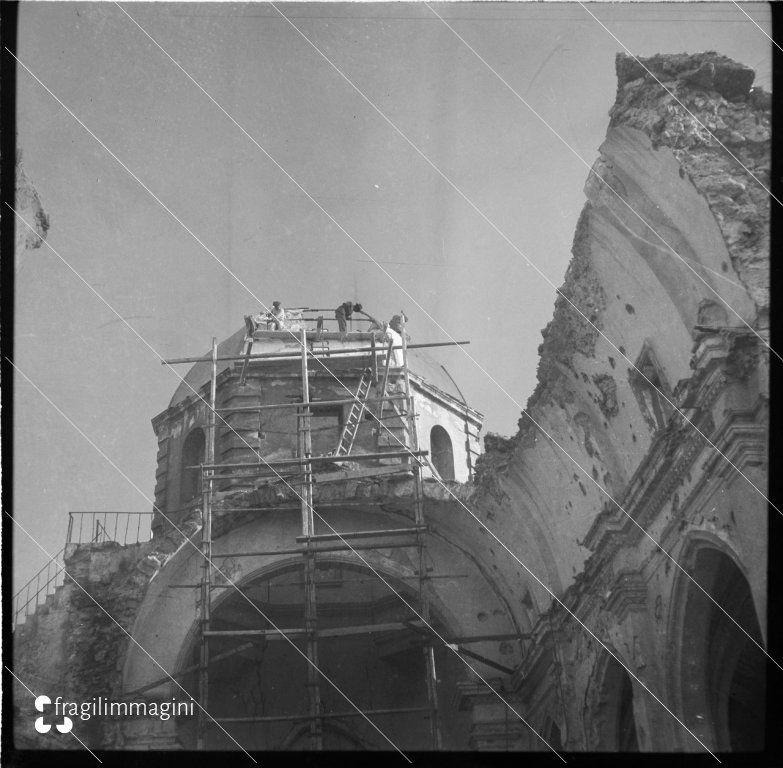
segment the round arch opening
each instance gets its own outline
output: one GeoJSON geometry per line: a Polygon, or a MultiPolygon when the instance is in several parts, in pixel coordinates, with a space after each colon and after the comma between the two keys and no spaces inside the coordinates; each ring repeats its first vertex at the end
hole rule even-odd
{"type": "MultiPolygon", "coordinates": [[[[318,666],[323,675],[320,679],[324,749],[393,749],[386,737],[401,749],[431,749],[424,655],[426,635],[420,630],[394,627],[417,616],[366,567],[325,558],[316,562],[318,630],[318,666]],[[380,631],[352,633],[348,628],[388,625],[380,631]],[[366,713],[376,728],[357,712],[356,706],[366,713]]],[[[220,724],[247,750],[310,750],[308,670],[304,636],[292,638],[296,648],[275,632],[266,637],[210,637],[209,712],[213,718],[253,718],[220,724]]],[[[241,585],[241,595],[234,591],[215,603],[210,628],[214,630],[273,629],[262,613],[278,628],[304,629],[304,578],[301,564],[291,564],[250,579],[241,585]]],[[[442,741],[445,749],[466,749],[471,715],[455,709],[457,683],[465,678],[465,665],[436,639],[435,650],[442,741]]],[[[207,749],[233,750],[237,745],[214,724],[207,726],[207,749]]],[[[186,748],[195,748],[197,736],[196,717],[178,723],[179,738],[186,748]]],[[[383,575],[418,611],[415,579],[408,583],[383,575]]],[[[183,666],[198,665],[201,645],[195,640],[182,658],[183,666]]],[[[192,672],[182,683],[197,700],[199,685],[197,672],[192,672]]],[[[450,630],[440,618],[433,614],[431,624],[444,637],[450,630]]]]}
{"type": "Polygon", "coordinates": [[[179,502],[181,506],[201,495],[201,472],[198,465],[205,461],[205,453],[206,441],[204,431],[200,428],[195,428],[188,433],[183,444],[181,458],[179,502]]]}
{"type": "Polygon", "coordinates": [[[692,556],[690,574],[701,589],[689,580],[685,583],[681,614],[679,671],[677,675],[685,722],[708,744],[721,751],[760,751],[765,747],[766,657],[755,643],[763,646],[762,635],[748,580],[730,556],[714,547],[702,546],[692,556]]]}
{"type": "Polygon", "coordinates": [[[442,480],[454,480],[455,476],[454,453],[451,439],[446,429],[439,425],[435,425],[431,430],[430,435],[430,450],[432,463],[437,471],[442,480]]]}
{"type": "Polygon", "coordinates": [[[630,676],[625,668],[611,655],[607,653],[601,686],[599,694],[597,715],[598,729],[598,742],[597,747],[600,751],[639,752],[639,747],[633,705],[633,689],[630,676]]]}

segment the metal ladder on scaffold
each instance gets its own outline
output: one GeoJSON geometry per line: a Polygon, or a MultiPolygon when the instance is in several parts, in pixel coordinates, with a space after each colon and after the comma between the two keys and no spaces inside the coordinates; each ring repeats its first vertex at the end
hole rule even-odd
{"type": "Polygon", "coordinates": [[[366,408],[366,402],[372,382],[372,371],[369,367],[363,371],[345,424],[341,434],[335,454],[337,456],[344,456],[350,453],[363,415],[366,408]]]}

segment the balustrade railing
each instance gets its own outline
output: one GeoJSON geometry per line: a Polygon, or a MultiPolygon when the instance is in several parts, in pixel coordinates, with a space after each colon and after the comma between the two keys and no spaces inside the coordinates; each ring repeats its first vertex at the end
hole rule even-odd
{"type": "Polygon", "coordinates": [[[66,544],[77,544],[102,543],[113,541],[123,545],[139,543],[151,539],[152,512],[116,512],[110,511],[88,512],[77,511],[69,513],[68,531],[66,540],[66,544]]]}

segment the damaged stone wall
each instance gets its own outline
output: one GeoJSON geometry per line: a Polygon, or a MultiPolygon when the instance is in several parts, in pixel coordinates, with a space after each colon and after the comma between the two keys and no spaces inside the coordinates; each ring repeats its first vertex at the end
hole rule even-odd
{"type": "MultiPolygon", "coordinates": [[[[676,575],[653,540],[676,554],[693,533],[718,541],[747,565],[754,600],[763,616],[765,538],[757,532],[763,504],[747,504],[747,489],[736,480],[719,485],[728,474],[704,443],[673,420],[673,406],[698,410],[698,424],[719,446],[756,446],[746,458],[753,483],[764,486],[765,365],[748,325],[764,334],[768,310],[768,200],[751,174],[766,184],[769,177],[770,102],[767,94],[752,88],[752,71],[713,53],[692,56],[660,56],[642,60],[677,98],[670,95],[630,57],[617,57],[618,92],[606,138],[584,188],[587,200],[576,227],[569,268],[541,344],[537,384],[512,438],[488,435],[474,485],[453,485],[459,499],[480,517],[478,522],[431,484],[424,491],[439,562],[452,564],[460,551],[484,591],[439,580],[437,606],[466,634],[513,629],[531,639],[478,648],[517,670],[508,680],[509,696],[541,732],[556,722],[566,749],[612,748],[608,725],[617,702],[606,680],[610,665],[601,646],[562,611],[550,610],[552,599],[536,577],[575,610],[619,657],[667,700],[673,630],[679,620],[670,603],[676,575]],[[648,541],[617,510],[621,502],[652,534],[648,541]],[[681,100],[739,159],[733,159],[676,101],[681,100]]],[[[160,525],[152,542],[126,549],[101,545],[72,552],[67,567],[126,629],[154,639],[156,653],[172,670],[186,641],[157,634],[165,621],[184,636],[196,619],[196,603],[180,594],[168,604],[162,596],[167,584],[194,582],[197,562],[181,555],[149,588],[156,571],[184,546],[180,533],[160,525]]],[[[120,695],[122,670],[134,667],[134,652],[125,634],[71,584],[65,584],[49,612],[34,616],[13,638],[19,675],[42,676],[55,688],[74,696],[120,695]]],[[[463,696],[475,719],[470,743],[484,747],[542,749],[542,743],[520,725],[509,742],[509,712],[494,701],[487,704],[485,686],[465,684],[463,696]]],[[[634,684],[633,706],[641,749],[692,748],[634,684]]],[[[388,494],[389,500],[373,499],[386,516],[410,517],[386,482],[372,487],[325,486],[324,496],[388,494]]],[[[161,443],[157,501],[166,501],[180,455],[166,433],[161,443]]],[[[229,531],[218,509],[215,534],[226,551],[244,551],[243,513],[232,517],[229,531]]],[[[283,523],[255,530],[259,542],[284,547],[292,536],[283,523]]],[[[123,734],[110,722],[89,737],[102,746],[122,746],[123,734]]],[[[280,501],[271,488],[246,495],[247,504],[280,501]]],[[[191,537],[201,524],[196,513],[177,521],[191,537]]],[[[17,712],[19,728],[32,722],[32,699],[17,712]]],[[[142,668],[142,658],[135,672],[143,683],[158,673],[142,668]]],[[[177,429],[188,429],[196,420],[188,416],[177,429]]]]}
{"type": "MultiPolygon", "coordinates": [[[[725,239],[731,258],[731,266],[753,299],[758,311],[769,310],[769,196],[765,189],[770,183],[771,95],[760,88],[753,88],[754,71],[713,51],[698,55],[656,56],[641,60],[652,75],[631,57],[621,55],[617,60],[618,100],[611,112],[611,125],[624,125],[645,131],[655,146],[668,146],[680,164],[681,170],[705,197],[725,239]],[[653,74],[662,84],[656,83],[653,74]]],[[[727,274],[731,271],[721,264],[722,273],[727,274]]]]}
{"type": "MultiPolygon", "coordinates": [[[[671,393],[679,382],[689,377],[696,325],[765,325],[768,306],[768,197],[751,175],[769,183],[770,97],[752,86],[753,71],[712,52],[698,55],[658,56],[641,60],[674,95],[670,94],[630,56],[617,55],[618,90],[606,139],[584,187],[587,199],[575,231],[570,264],[556,301],[553,319],[542,332],[537,386],[512,438],[486,437],[486,455],[479,460],[478,490],[472,503],[485,514],[493,529],[557,593],[562,593],[581,570],[589,552],[582,542],[592,522],[612,497],[617,500],[649,449],[656,432],[641,405],[634,367],[644,354],[653,359],[664,391],[671,393]],[[690,116],[683,104],[729,148],[736,161],[690,116]]],[[[541,606],[547,606],[551,597],[533,584],[541,606]]],[[[518,564],[503,557],[506,570],[519,572],[518,564]]]]}
{"type": "MultiPolygon", "coordinates": [[[[588,626],[594,637],[532,580],[526,579],[539,615],[529,652],[514,681],[516,699],[542,733],[554,721],[566,750],[618,749],[618,700],[623,694],[633,714],[633,737],[641,750],[737,749],[725,720],[714,726],[706,703],[687,704],[686,671],[706,664],[707,648],[685,643],[708,619],[691,618],[686,631],[689,580],[675,564],[690,570],[702,551],[723,562],[724,576],[734,569],[749,591],[743,621],[761,641],[766,613],[766,504],[766,459],[768,383],[765,342],[769,307],[769,203],[766,191],[770,168],[770,96],[752,87],[754,72],[715,53],[635,59],[620,54],[617,59],[618,91],[606,139],[584,189],[588,198],[576,229],[572,259],[551,321],[543,332],[537,385],[512,439],[488,436],[472,503],[499,537],[588,626]],[[649,694],[650,690],[677,712],[701,745],[649,694]],[[635,677],[622,695],[623,666],[635,677]],[[676,408],[686,412],[692,424],[684,424],[676,408]]],[[[520,604],[525,576],[514,559],[506,555],[496,564],[517,593],[512,605],[520,604]]],[[[756,669],[745,688],[763,697],[763,657],[751,645],[744,663],[756,669]]],[[[522,734],[516,748],[541,749],[533,736],[522,734]]],[[[749,723],[732,731],[733,738],[755,737],[749,723]]],[[[707,685],[694,675],[694,690],[707,685]]]]}
{"type": "MultiPolygon", "coordinates": [[[[98,696],[117,702],[122,692],[122,671],[138,609],[152,580],[167,560],[183,546],[182,536],[173,530],[148,542],[123,547],[115,542],[69,546],[64,561],[67,574],[64,584],[27,621],[16,628],[14,635],[14,668],[21,679],[34,681],[36,694],[59,695],[70,702],[89,702],[98,696]]],[[[15,736],[18,745],[33,749],[82,748],[75,740],[64,740],[55,734],[37,734],[31,726],[37,716],[32,697],[23,691],[15,696],[15,736]]],[[[123,744],[121,724],[115,719],[96,717],[79,723],[80,738],[95,748],[117,747],[123,744]]],[[[200,516],[195,516],[180,525],[182,532],[191,537],[200,528],[200,516]]]]}

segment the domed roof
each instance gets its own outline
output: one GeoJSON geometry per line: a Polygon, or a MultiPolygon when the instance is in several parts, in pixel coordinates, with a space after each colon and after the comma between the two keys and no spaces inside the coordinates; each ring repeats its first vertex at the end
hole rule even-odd
{"type": "MultiPolygon", "coordinates": [[[[195,363],[184,377],[184,381],[178,386],[169,404],[169,409],[194,394],[194,390],[198,391],[204,384],[210,381],[212,364],[210,358],[211,352],[205,353],[206,360],[195,363]]],[[[218,344],[217,351],[218,358],[223,357],[240,355],[244,352],[246,332],[244,327],[218,344]]],[[[219,362],[217,366],[218,373],[228,368],[233,364],[229,361],[219,362]]]]}
{"type": "MultiPolygon", "coordinates": [[[[450,378],[437,361],[423,350],[413,349],[408,352],[410,371],[435,387],[461,402],[464,400],[450,378]]],[[[210,352],[206,352],[205,360],[195,363],[185,376],[183,381],[177,388],[169,404],[170,408],[185,400],[209,381],[211,377],[211,367],[210,352]]],[[[217,345],[217,358],[243,355],[245,348],[246,329],[243,327],[217,345]]],[[[230,361],[219,361],[217,365],[218,374],[234,364],[230,361]]]]}

